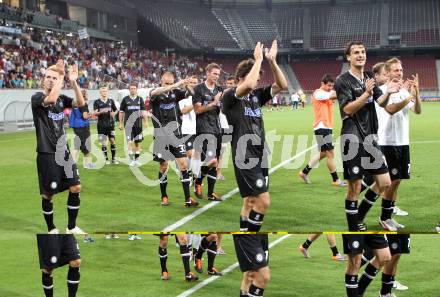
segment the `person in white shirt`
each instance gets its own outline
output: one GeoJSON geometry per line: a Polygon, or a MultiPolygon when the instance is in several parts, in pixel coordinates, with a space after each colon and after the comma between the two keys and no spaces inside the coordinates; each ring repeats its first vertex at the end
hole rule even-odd
{"type": "Polygon", "coordinates": [[[297,92],[296,92],[292,94],[291,97],[292,106],[292,110],[297,109],[298,109],[298,105],[300,100],[300,98],[297,92]]]}
{"type": "MultiPolygon", "coordinates": [[[[200,166],[194,158],[194,148],[193,146],[196,135],[196,115],[193,109],[192,97],[191,95],[186,98],[179,101],[179,107],[182,115],[181,118],[181,128],[183,136],[186,140],[185,143],[187,152],[189,176],[193,179],[193,172],[198,170],[198,166],[200,166]]],[[[189,79],[189,85],[193,88],[198,84],[198,80],[197,76],[191,76],[189,79]]]]}
{"type": "MultiPolygon", "coordinates": [[[[384,229],[390,231],[396,231],[404,226],[395,221],[391,216],[395,207],[395,203],[397,196],[397,190],[402,179],[410,179],[410,173],[409,132],[409,109],[417,114],[421,114],[421,101],[420,97],[418,75],[413,75],[412,79],[403,82],[403,70],[401,61],[394,57],[386,62],[382,71],[386,71],[389,76],[389,80],[399,81],[403,86],[399,92],[391,95],[388,104],[385,108],[376,107],[379,125],[378,130],[378,143],[385,157],[387,162],[392,183],[390,187],[383,193],[382,206],[382,210],[379,222],[384,229]]],[[[368,195],[368,192],[372,192],[371,187],[366,194],[364,199],[359,207],[358,218],[362,219],[373,205],[380,193],[370,193],[374,195],[368,195]]],[[[386,85],[384,84],[380,87],[382,92],[386,92],[386,85]]]]}

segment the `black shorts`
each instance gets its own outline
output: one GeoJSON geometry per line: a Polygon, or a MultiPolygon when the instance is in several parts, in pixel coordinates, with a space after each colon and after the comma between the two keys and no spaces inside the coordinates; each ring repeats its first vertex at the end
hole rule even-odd
{"type": "Polygon", "coordinates": [[[69,263],[69,261],[77,260],[81,258],[78,244],[73,234],[37,234],[38,254],[39,252],[40,269],[54,269],[65,265],[69,263]]]}
{"type": "Polygon", "coordinates": [[[90,127],[84,127],[82,128],[75,128],[73,129],[76,136],[74,140],[74,146],[75,150],[81,150],[82,153],[86,155],[90,152],[89,148],[91,147],[90,130],[90,127]]]}
{"type": "Polygon", "coordinates": [[[235,234],[233,236],[235,248],[236,253],[240,268],[241,271],[244,272],[252,270],[255,271],[261,268],[268,266],[269,262],[268,239],[268,234],[235,234]]]}
{"type": "Polygon", "coordinates": [[[126,126],[125,131],[126,140],[129,141],[134,141],[135,143],[139,143],[143,141],[143,133],[142,135],[143,130],[142,127],[139,127],[133,126],[130,132],[126,126]]]}
{"type": "Polygon", "coordinates": [[[237,184],[242,198],[252,196],[256,196],[263,193],[268,192],[269,186],[269,175],[268,168],[262,168],[261,163],[254,167],[250,169],[241,169],[236,166],[234,161],[234,168],[237,184]]]}
{"type": "Polygon", "coordinates": [[[61,160],[58,160],[56,154],[46,153],[37,153],[37,169],[39,182],[40,194],[48,194],[52,195],[67,190],[70,186],[79,185],[80,181],[79,172],[75,163],[67,151],[64,158],[60,157],[61,160]],[[58,163],[62,164],[63,160],[66,165],[59,165],[58,163]]]}
{"type": "Polygon", "coordinates": [[[380,234],[342,234],[343,239],[344,253],[354,255],[363,253],[367,248],[374,250],[386,248],[388,247],[388,243],[386,237],[380,234]]]}
{"type": "Polygon", "coordinates": [[[217,160],[220,155],[221,151],[222,134],[198,134],[194,142],[194,149],[199,152],[200,152],[201,156],[201,162],[208,162],[216,158],[217,160]]]}
{"type": "Polygon", "coordinates": [[[157,162],[161,162],[173,160],[180,158],[186,158],[187,152],[185,144],[182,138],[181,143],[175,141],[175,139],[168,137],[155,137],[153,141],[154,141],[153,146],[153,160],[157,162]]]}
{"type": "Polygon", "coordinates": [[[194,143],[196,136],[196,135],[185,134],[184,136],[183,134],[183,138],[186,139],[185,144],[186,150],[189,151],[194,149],[194,143]]]}
{"type": "Polygon", "coordinates": [[[410,252],[410,235],[408,234],[388,234],[390,235],[386,235],[388,242],[391,254],[391,255],[400,254],[409,254],[410,252]]]}
{"type": "Polygon", "coordinates": [[[333,150],[334,148],[332,141],[332,129],[328,129],[320,128],[321,129],[314,130],[314,132],[318,148],[320,152],[329,151],[333,150]]]}
{"type": "Polygon", "coordinates": [[[382,146],[380,147],[386,159],[389,170],[391,180],[404,179],[410,179],[410,154],[409,145],[403,146],[382,146]]]}
{"type": "Polygon", "coordinates": [[[114,126],[97,126],[97,131],[99,135],[99,141],[102,142],[106,141],[108,139],[106,138],[115,139],[115,133],[114,126]]]}
{"type": "Polygon", "coordinates": [[[341,141],[341,146],[344,174],[344,179],[349,180],[355,180],[362,179],[366,172],[372,175],[380,175],[388,172],[387,164],[384,156],[379,147],[376,143],[365,145],[363,143],[355,142],[354,143],[347,139],[341,141]],[[370,153],[374,152],[374,156],[370,153]]]}

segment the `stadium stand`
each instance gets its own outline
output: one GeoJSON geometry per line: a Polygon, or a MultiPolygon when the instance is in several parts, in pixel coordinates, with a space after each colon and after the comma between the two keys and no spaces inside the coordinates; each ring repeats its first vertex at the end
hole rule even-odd
{"type": "Polygon", "coordinates": [[[308,92],[317,89],[320,85],[320,81],[323,75],[327,73],[331,74],[335,78],[341,73],[342,65],[342,61],[330,60],[314,60],[316,61],[294,62],[290,63],[291,66],[295,74],[298,79],[303,90],[308,92]]]}

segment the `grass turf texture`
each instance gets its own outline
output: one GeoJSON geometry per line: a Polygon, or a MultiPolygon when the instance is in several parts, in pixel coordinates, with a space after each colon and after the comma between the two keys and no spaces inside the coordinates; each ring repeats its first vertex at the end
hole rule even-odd
{"type": "MultiPolygon", "coordinates": [[[[171,205],[167,207],[161,207],[159,186],[147,187],[137,179],[126,164],[106,166],[98,170],[86,170],[79,165],[82,186],[81,207],[77,225],[89,232],[110,231],[160,231],[195,210],[182,207],[184,202],[182,187],[177,175],[170,171],[168,179],[168,193],[171,205]]],[[[307,163],[313,150],[288,165],[290,169],[282,168],[270,175],[271,206],[265,218],[262,231],[287,231],[298,232],[347,231],[344,207],[346,188],[331,187],[331,178],[324,162],[309,174],[313,184],[307,185],[301,182],[297,174],[307,163]]],[[[431,232],[438,221],[438,194],[440,190],[438,149],[440,142],[439,120],[440,104],[425,102],[421,116],[411,115],[410,123],[411,141],[416,143],[411,145],[411,180],[402,181],[398,196],[397,205],[411,214],[406,217],[397,217],[398,221],[406,226],[405,232],[431,232]]],[[[3,233],[18,229],[29,234],[46,231],[41,206],[36,167],[35,136],[33,131],[13,134],[0,134],[0,150],[3,197],[0,201],[0,218],[2,222],[0,229],[3,233]]],[[[272,167],[281,162],[282,140],[288,135],[294,135],[292,150],[287,151],[287,158],[314,144],[312,125],[312,111],[309,105],[306,110],[274,112],[264,111],[266,134],[274,130],[281,136],[281,141],[276,142],[272,152],[272,167]],[[306,147],[297,148],[298,135],[309,135],[306,147]]],[[[237,231],[242,199],[238,194],[214,207],[177,229],[183,231],[237,231]]],[[[63,231],[67,223],[66,206],[67,192],[54,196],[55,225],[63,231]]],[[[223,170],[226,181],[217,181],[216,192],[222,195],[237,187],[229,155],[229,167],[223,170]]],[[[365,220],[371,231],[381,230],[378,223],[381,202],[377,201],[365,220]]],[[[151,180],[157,180],[159,164],[152,161],[140,167],[140,172],[151,180]]],[[[151,158],[152,136],[147,136],[143,143],[143,158],[151,158]]],[[[117,156],[123,159],[123,135],[117,130],[117,156]]],[[[341,126],[338,110],[335,104],[335,136],[339,135],[341,126]]],[[[102,158],[101,152],[95,137],[93,153],[102,158]]],[[[202,207],[209,202],[199,200],[202,207]]],[[[338,149],[334,154],[338,159],[340,154],[338,149]]],[[[93,125],[91,132],[96,134],[96,129],[93,125]]],[[[206,178],[203,192],[207,191],[206,178]]],[[[83,164],[81,156],[78,164],[83,164]]]]}
{"type": "MultiPolygon", "coordinates": [[[[106,240],[101,236],[96,236],[97,241],[93,245],[79,242],[82,259],[81,276],[78,297],[106,297],[177,296],[198,283],[188,283],[183,280],[183,268],[178,249],[174,244],[174,238],[170,238],[168,250],[168,268],[171,278],[168,282],[160,280],[160,267],[157,249],[159,238],[151,235],[145,235],[141,241],[128,241],[126,235],[116,240],[106,240]]],[[[336,262],[331,260],[331,253],[324,235],[317,239],[310,248],[311,259],[306,259],[297,251],[297,247],[306,239],[306,235],[292,235],[271,249],[270,256],[271,280],[265,292],[265,296],[286,296],[290,297],[311,296],[316,297],[345,296],[344,276],[346,262],[336,262]]],[[[44,296],[41,281],[35,235],[25,235],[19,232],[12,235],[0,234],[0,243],[3,251],[0,255],[0,259],[5,268],[0,274],[2,281],[0,285],[0,296],[17,297],[27,297],[44,296]]],[[[393,292],[400,297],[438,297],[438,283],[430,276],[437,275],[437,266],[431,261],[436,261],[440,244],[440,237],[436,235],[411,235],[411,254],[402,256],[399,264],[397,278],[402,283],[410,287],[406,292],[393,292]]],[[[238,296],[242,275],[238,268],[196,291],[192,296],[210,296],[214,297],[227,296],[238,296]]],[[[225,235],[222,244],[228,255],[217,255],[215,266],[222,270],[236,262],[232,239],[230,235],[225,235]]],[[[67,296],[66,276],[67,266],[54,270],[54,296],[67,296]]],[[[380,288],[380,273],[367,290],[365,297],[376,297],[380,288]]],[[[337,235],[337,244],[342,253],[342,237],[337,235]]],[[[199,283],[209,277],[206,273],[200,275],[199,283]]],[[[203,266],[206,272],[207,258],[205,252],[203,266]]],[[[280,235],[270,235],[270,241],[276,240],[280,235]]]]}

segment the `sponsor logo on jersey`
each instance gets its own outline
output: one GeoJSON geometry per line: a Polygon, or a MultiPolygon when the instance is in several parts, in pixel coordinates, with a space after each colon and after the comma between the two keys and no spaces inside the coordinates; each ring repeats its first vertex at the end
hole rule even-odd
{"type": "Polygon", "coordinates": [[[62,112],[58,113],[54,113],[50,111],[48,111],[48,117],[54,121],[59,121],[63,119],[64,117],[64,113],[62,112]]]}
{"type": "Polygon", "coordinates": [[[245,107],[245,116],[256,117],[260,118],[262,115],[262,113],[261,108],[254,109],[247,107],[245,107]]]}
{"type": "Polygon", "coordinates": [[[169,110],[175,108],[176,104],[175,103],[171,103],[165,104],[166,103],[161,103],[160,106],[161,109],[169,110]]]}
{"type": "Polygon", "coordinates": [[[136,105],[137,106],[128,106],[127,109],[130,110],[140,110],[140,106],[136,105]]]}

